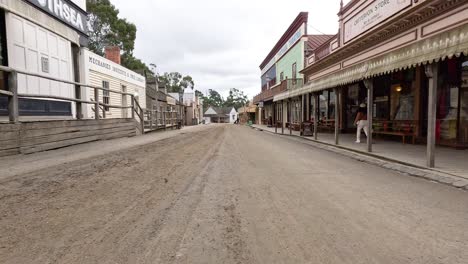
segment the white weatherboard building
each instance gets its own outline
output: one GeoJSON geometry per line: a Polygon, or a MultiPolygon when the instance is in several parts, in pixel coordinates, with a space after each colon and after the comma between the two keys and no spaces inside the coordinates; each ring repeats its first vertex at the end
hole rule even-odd
{"type": "MultiPolygon", "coordinates": [[[[81,78],[84,83],[109,89],[115,91],[125,92],[135,95],[141,107],[144,109],[146,108],[146,90],[145,92],[146,82],[145,77],[127,69],[120,65],[98,55],[93,53],[86,49],[82,49],[80,59],[82,77],[81,78]]],[[[131,106],[131,97],[119,94],[100,91],[99,96],[101,102],[109,105],[126,106],[131,106]]],[[[127,109],[107,108],[106,111],[106,118],[127,118],[131,117],[131,110],[127,109]]],[[[88,88],[82,90],[82,96],[85,100],[94,101],[94,89],[88,88]]],[[[94,118],[93,105],[87,105],[83,111],[84,118],[94,118]]]]}
{"type": "MultiPolygon", "coordinates": [[[[86,43],[87,23],[86,0],[56,0],[52,1],[40,0],[0,0],[0,65],[11,67],[15,69],[70,81],[80,81],[76,78],[79,70],[74,64],[78,59],[79,48],[86,43]]],[[[71,118],[75,117],[75,110],[74,103],[57,100],[45,99],[35,99],[21,98],[19,108],[21,116],[33,116],[71,118]]],[[[18,93],[23,94],[57,96],[69,98],[75,98],[75,88],[71,85],[61,84],[47,80],[28,76],[18,75],[18,93]]],[[[7,98],[0,97],[0,115],[7,115],[5,105],[7,98]]],[[[0,73],[0,89],[8,89],[4,73],[0,73]]]]}
{"type": "Polygon", "coordinates": [[[206,124],[217,123],[225,123],[234,124],[236,120],[237,120],[239,115],[235,108],[231,107],[209,107],[207,111],[204,114],[204,119],[206,124]]]}

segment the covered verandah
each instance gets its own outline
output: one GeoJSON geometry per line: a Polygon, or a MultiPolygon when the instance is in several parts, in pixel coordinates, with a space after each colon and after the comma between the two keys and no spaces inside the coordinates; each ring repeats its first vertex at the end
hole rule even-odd
{"type": "MultiPolygon", "coordinates": [[[[421,168],[426,168],[426,146],[422,145],[404,144],[400,142],[380,139],[374,139],[372,156],[378,157],[421,168]]],[[[459,150],[452,148],[439,146],[435,148],[435,153],[437,157],[437,162],[434,170],[468,179],[468,164],[467,160],[468,154],[468,150],[459,150]]],[[[313,141],[330,145],[335,145],[335,137],[334,133],[317,133],[317,137],[315,140],[314,136],[303,137],[300,131],[285,129],[283,135],[290,135],[313,141]]],[[[356,151],[362,153],[367,153],[367,146],[365,143],[359,144],[355,144],[355,134],[341,134],[339,147],[349,150],[356,151]]],[[[253,127],[272,133],[282,134],[281,128],[277,129],[261,125],[256,125],[253,127]]]]}
{"type": "Polygon", "coordinates": [[[274,97],[275,109],[287,112],[275,115],[279,128],[273,128],[276,132],[288,134],[308,134],[326,143],[348,147],[356,150],[376,153],[386,158],[409,162],[414,165],[432,168],[442,168],[448,171],[463,172],[468,170],[464,163],[468,158],[468,151],[440,147],[436,147],[438,123],[437,116],[437,101],[440,73],[441,61],[449,58],[463,56],[468,54],[468,25],[436,36],[367,61],[358,64],[340,71],[311,81],[301,88],[283,93],[274,97]],[[355,145],[355,135],[342,134],[343,120],[347,113],[343,114],[343,89],[346,85],[358,82],[365,86],[366,94],[365,101],[367,106],[367,113],[369,128],[373,128],[375,133],[375,99],[374,92],[375,78],[382,75],[417,68],[423,78],[417,78],[425,83],[418,83],[419,89],[427,93],[427,97],[421,105],[426,105],[423,110],[427,116],[422,119],[413,121],[423,122],[426,130],[424,141],[425,145],[407,145],[392,141],[374,140],[371,132],[365,145],[355,145]],[[284,127],[285,120],[292,114],[289,107],[282,107],[294,98],[301,98],[301,132],[289,131],[284,127]],[[323,124],[320,107],[321,93],[326,90],[333,91],[334,97],[329,96],[329,101],[333,101],[335,111],[325,122],[330,128],[330,134],[320,134],[319,124],[323,124]],[[312,105],[313,109],[308,109],[312,105]],[[436,164],[436,154],[438,159],[436,164]]]}

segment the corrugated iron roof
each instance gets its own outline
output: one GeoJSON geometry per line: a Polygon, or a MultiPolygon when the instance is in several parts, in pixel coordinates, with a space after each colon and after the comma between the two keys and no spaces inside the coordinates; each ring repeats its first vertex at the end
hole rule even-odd
{"type": "Polygon", "coordinates": [[[308,35],[308,42],[307,42],[309,51],[310,50],[314,50],[316,49],[335,36],[336,35],[325,35],[321,34],[323,35],[308,35]]]}

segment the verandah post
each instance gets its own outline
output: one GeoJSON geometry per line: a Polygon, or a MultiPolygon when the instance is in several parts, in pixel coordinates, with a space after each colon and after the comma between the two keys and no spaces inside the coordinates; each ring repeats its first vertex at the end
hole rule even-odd
{"type": "Polygon", "coordinates": [[[274,110],[274,118],[275,134],[277,134],[278,133],[277,128],[277,122],[278,124],[277,120],[278,112],[277,106],[277,102],[274,102],[273,106],[274,110]]]}
{"type": "Polygon", "coordinates": [[[282,133],[284,136],[284,100],[282,100],[281,103],[281,125],[282,133]]]}
{"type": "Polygon", "coordinates": [[[10,72],[9,75],[8,82],[9,86],[9,90],[13,95],[8,98],[8,103],[9,121],[13,123],[15,123],[19,122],[19,109],[18,88],[18,80],[17,73],[15,72],[10,72]]]}
{"type": "Polygon", "coordinates": [[[427,150],[427,165],[430,169],[435,167],[435,161],[436,129],[437,90],[438,82],[438,63],[434,63],[432,64],[426,65],[426,75],[429,79],[428,88],[428,115],[427,150]]]}
{"type": "Polygon", "coordinates": [[[318,108],[319,98],[317,94],[314,94],[314,102],[315,100],[314,106],[314,110],[313,108],[314,114],[314,139],[317,140],[318,140],[318,108]]]}
{"type": "Polygon", "coordinates": [[[290,135],[292,135],[292,112],[291,114],[292,110],[292,100],[290,99],[287,101],[289,102],[288,106],[289,104],[288,108],[289,126],[290,135]]]}
{"type": "Polygon", "coordinates": [[[339,102],[340,102],[339,98],[339,94],[340,92],[338,88],[333,89],[335,90],[335,145],[339,145],[339,124],[340,126],[339,117],[339,109],[340,107],[339,102]]]}
{"type": "Polygon", "coordinates": [[[367,89],[367,95],[368,99],[367,106],[368,128],[367,145],[367,151],[372,153],[373,149],[373,107],[374,103],[373,96],[373,81],[372,79],[368,79],[364,81],[364,82],[367,89]]]}

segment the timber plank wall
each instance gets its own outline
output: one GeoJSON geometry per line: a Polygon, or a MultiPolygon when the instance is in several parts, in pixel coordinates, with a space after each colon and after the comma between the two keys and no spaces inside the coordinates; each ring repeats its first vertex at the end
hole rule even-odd
{"type": "Polygon", "coordinates": [[[104,119],[100,120],[82,120],[50,121],[26,122],[15,124],[0,124],[0,157],[19,154],[27,154],[61,148],[65,147],[89,142],[119,138],[136,136],[137,122],[133,119],[104,119]]]}

